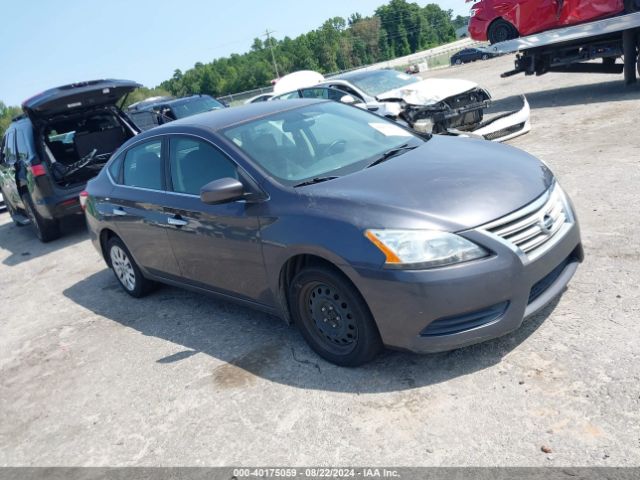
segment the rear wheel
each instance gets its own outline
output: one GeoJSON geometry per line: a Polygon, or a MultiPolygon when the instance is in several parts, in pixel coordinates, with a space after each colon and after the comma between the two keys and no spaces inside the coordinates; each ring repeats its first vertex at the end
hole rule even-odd
{"type": "Polygon", "coordinates": [[[627,30],[623,32],[623,45],[624,67],[624,80],[626,85],[631,85],[636,83],[637,53],[637,34],[635,30],[627,30]]]}
{"type": "Polygon", "coordinates": [[[155,283],[145,278],[128,250],[122,241],[117,237],[112,237],[107,243],[106,251],[109,261],[109,265],[113,270],[116,277],[122,288],[130,295],[137,298],[142,297],[149,293],[155,287],[155,283]]]}
{"type": "Polygon", "coordinates": [[[490,26],[487,32],[487,36],[490,43],[493,44],[498,43],[516,38],[519,36],[519,33],[515,26],[508,22],[502,19],[496,19],[490,26]]]}
{"type": "Polygon", "coordinates": [[[37,236],[44,243],[57,239],[61,236],[60,227],[58,221],[43,218],[38,212],[29,194],[25,193],[21,196],[23,201],[27,215],[33,226],[37,236]]]}
{"type": "Polygon", "coordinates": [[[10,202],[5,198],[5,205],[8,212],[15,226],[22,227],[27,225],[29,224],[24,222],[26,221],[20,221],[20,220],[14,208],[10,202]]]}
{"type": "Polygon", "coordinates": [[[382,350],[382,343],[376,325],[366,304],[356,289],[338,273],[326,267],[312,267],[301,271],[294,277],[289,290],[289,299],[290,311],[304,338],[314,351],[326,360],[341,366],[358,366],[371,360],[382,350]]]}
{"type": "Polygon", "coordinates": [[[486,60],[490,57],[486,54],[483,54],[481,58],[483,59],[481,60],[486,60]]]}

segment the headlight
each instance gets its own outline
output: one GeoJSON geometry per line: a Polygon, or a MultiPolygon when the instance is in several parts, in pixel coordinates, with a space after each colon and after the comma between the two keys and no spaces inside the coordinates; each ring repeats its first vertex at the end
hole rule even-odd
{"type": "Polygon", "coordinates": [[[476,9],[472,8],[471,10],[470,8],[470,17],[475,17],[479,10],[480,9],[476,9]]]}
{"type": "Polygon", "coordinates": [[[429,268],[454,264],[482,258],[489,255],[488,251],[463,237],[450,233],[425,230],[380,230],[370,229],[365,232],[365,236],[378,248],[385,254],[387,267],[398,268],[429,268]]]}

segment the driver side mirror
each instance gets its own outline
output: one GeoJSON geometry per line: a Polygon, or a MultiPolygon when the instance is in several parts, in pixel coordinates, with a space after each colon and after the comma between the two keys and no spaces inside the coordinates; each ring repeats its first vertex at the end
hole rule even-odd
{"type": "Polygon", "coordinates": [[[352,95],[348,94],[346,94],[340,98],[340,102],[343,103],[350,105],[355,105],[353,104],[359,103],[352,95]]]}
{"type": "Polygon", "coordinates": [[[202,187],[200,193],[200,197],[202,202],[209,205],[221,204],[239,199],[243,197],[245,193],[245,190],[243,184],[235,178],[227,177],[212,181],[202,187]]]}

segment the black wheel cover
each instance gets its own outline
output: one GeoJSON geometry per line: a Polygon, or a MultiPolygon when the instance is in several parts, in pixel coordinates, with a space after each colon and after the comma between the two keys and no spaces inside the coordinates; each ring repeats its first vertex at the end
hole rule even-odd
{"type": "Polygon", "coordinates": [[[343,355],[350,353],[355,348],[358,338],[358,330],[354,314],[347,303],[346,296],[335,287],[322,282],[310,282],[304,286],[299,297],[300,305],[300,312],[302,320],[309,331],[323,348],[334,354],[343,355]]]}

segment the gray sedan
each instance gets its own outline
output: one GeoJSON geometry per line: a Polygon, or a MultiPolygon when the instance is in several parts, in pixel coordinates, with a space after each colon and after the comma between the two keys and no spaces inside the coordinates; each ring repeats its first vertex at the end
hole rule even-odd
{"type": "Polygon", "coordinates": [[[549,169],[542,162],[520,150],[480,140],[418,135],[386,119],[354,107],[331,101],[294,100],[286,102],[265,102],[193,116],[141,134],[125,144],[81,195],[92,240],[126,293],[136,297],[149,293],[158,282],[180,286],[238,302],[281,316],[285,321],[296,324],[313,351],[338,365],[355,366],[371,360],[383,347],[435,353],[507,334],[562,292],[583,257],[578,225],[572,205],[549,169]]]}

